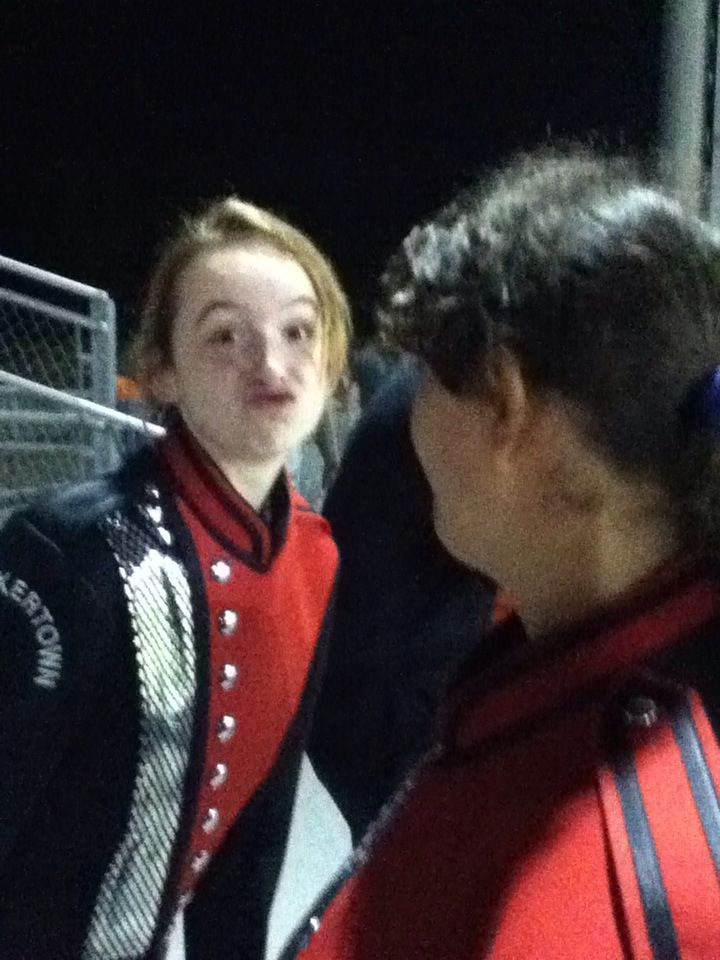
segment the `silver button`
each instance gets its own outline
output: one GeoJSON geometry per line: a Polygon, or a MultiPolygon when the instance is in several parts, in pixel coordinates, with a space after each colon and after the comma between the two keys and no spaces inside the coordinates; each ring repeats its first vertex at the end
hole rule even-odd
{"type": "Polygon", "coordinates": [[[236,685],[239,674],[237,666],[233,664],[226,664],[222,667],[221,674],[220,685],[223,690],[228,691],[232,690],[236,685]]]}
{"type": "Polygon", "coordinates": [[[321,919],[317,916],[312,916],[309,921],[309,925],[313,933],[316,933],[319,929],[321,925],[321,919]]]}
{"type": "Polygon", "coordinates": [[[212,563],[211,568],[211,577],[217,582],[225,584],[230,580],[232,572],[232,567],[227,561],[220,559],[212,563]]]}
{"type": "Polygon", "coordinates": [[[218,722],[217,731],[217,737],[222,742],[227,742],[234,736],[236,728],[236,722],[235,718],[229,715],[223,715],[218,722]]]}
{"type": "Polygon", "coordinates": [[[206,868],[211,857],[210,851],[204,850],[200,850],[193,855],[190,864],[190,868],[195,875],[201,874],[206,868]]]}
{"type": "Polygon", "coordinates": [[[145,489],[146,496],[150,499],[154,501],[159,501],[160,497],[160,491],[158,487],[154,485],[148,484],[145,489]]]}
{"type": "Polygon", "coordinates": [[[228,775],[228,766],[223,763],[217,763],[211,776],[208,784],[214,789],[217,789],[226,782],[228,775]]]}
{"type": "Polygon", "coordinates": [[[162,523],[163,514],[162,509],[159,505],[155,504],[153,505],[149,505],[145,508],[148,516],[153,523],[158,524],[162,523]]]}
{"type": "Polygon", "coordinates": [[[202,824],[202,828],[205,833],[208,834],[212,833],[218,826],[220,822],[220,815],[217,808],[209,808],[202,824]]]}
{"type": "Polygon", "coordinates": [[[648,697],[638,696],[630,699],[626,704],[624,710],[624,717],[627,724],[631,726],[636,726],[648,728],[653,726],[658,720],[660,711],[656,702],[648,697]]]}
{"type": "Polygon", "coordinates": [[[166,528],[162,527],[158,527],[158,533],[160,537],[167,546],[171,545],[172,541],[172,536],[166,528]]]}
{"type": "Polygon", "coordinates": [[[219,616],[218,621],[218,625],[221,633],[226,636],[232,635],[236,630],[238,625],[239,619],[237,612],[233,610],[223,610],[219,616]]]}

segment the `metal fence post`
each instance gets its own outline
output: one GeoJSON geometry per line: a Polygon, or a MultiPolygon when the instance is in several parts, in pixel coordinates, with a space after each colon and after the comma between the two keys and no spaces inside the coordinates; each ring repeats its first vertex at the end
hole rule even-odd
{"type": "Polygon", "coordinates": [[[100,292],[90,301],[90,316],[94,320],[98,334],[98,348],[94,353],[94,378],[96,386],[95,401],[113,409],[116,405],[116,386],[117,370],[116,349],[116,313],[114,301],[105,292],[100,292]]]}
{"type": "Polygon", "coordinates": [[[710,63],[715,16],[711,8],[716,6],[718,0],[667,0],[665,14],[663,84],[660,125],[662,172],[666,184],[690,211],[702,215],[705,206],[707,157],[709,152],[708,136],[708,106],[714,62],[710,63]]]}
{"type": "MultiPolygon", "coordinates": [[[[115,304],[106,293],[99,293],[90,300],[90,315],[96,326],[97,346],[93,353],[95,396],[96,401],[111,409],[115,409],[117,400],[116,321],[115,304]]],[[[118,456],[112,438],[106,430],[98,430],[95,435],[97,472],[102,473],[117,467],[118,456]]]]}

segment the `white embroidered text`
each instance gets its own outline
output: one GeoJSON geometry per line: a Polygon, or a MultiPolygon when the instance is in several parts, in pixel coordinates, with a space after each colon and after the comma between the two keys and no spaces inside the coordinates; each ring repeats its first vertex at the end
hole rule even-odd
{"type": "Polygon", "coordinates": [[[31,590],[26,582],[16,577],[10,572],[0,571],[0,595],[4,595],[20,607],[27,617],[33,629],[37,647],[37,664],[33,682],[38,686],[48,689],[55,689],[59,682],[62,670],[63,654],[60,636],[53,617],[37,593],[31,590]]]}

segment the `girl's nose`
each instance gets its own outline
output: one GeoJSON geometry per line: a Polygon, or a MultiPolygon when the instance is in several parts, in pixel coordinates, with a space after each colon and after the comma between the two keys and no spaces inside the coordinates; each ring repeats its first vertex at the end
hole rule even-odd
{"type": "Polygon", "coordinates": [[[252,336],[248,338],[248,342],[244,346],[242,353],[248,367],[254,371],[280,373],[283,367],[283,356],[282,345],[278,343],[276,339],[261,331],[254,331],[252,336]]]}

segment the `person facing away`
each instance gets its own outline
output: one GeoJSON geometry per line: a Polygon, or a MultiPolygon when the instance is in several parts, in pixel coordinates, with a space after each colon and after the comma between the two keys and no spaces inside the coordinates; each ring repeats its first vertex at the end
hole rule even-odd
{"type": "Polygon", "coordinates": [[[134,457],[115,474],[57,494],[11,519],[0,535],[0,955],[6,960],[100,960],[165,957],[169,940],[185,939],[187,958],[263,957],[267,917],[283,854],[301,757],[325,656],[326,611],[333,591],[337,557],[327,524],[294,492],[284,467],[290,453],[315,427],[345,364],[349,317],[346,300],[330,263],[302,232],[267,211],[228,196],[189,216],[168,241],[151,276],[135,351],[137,376],[148,399],[166,413],[167,437],[134,457]]]}
{"type": "Polygon", "coordinates": [[[720,574],[717,561],[720,525],[720,235],[635,172],[631,164],[579,149],[542,151],[519,158],[409,233],[383,279],[388,333],[422,358],[427,369],[413,409],[412,438],[433,493],[435,530],[452,555],[503,585],[517,614],[494,633],[495,657],[488,668],[487,650],[467,663],[447,700],[439,738],[368,835],[358,854],[291,943],[285,955],[310,960],[627,960],[677,958],[712,960],[720,955],[720,574]]]}

